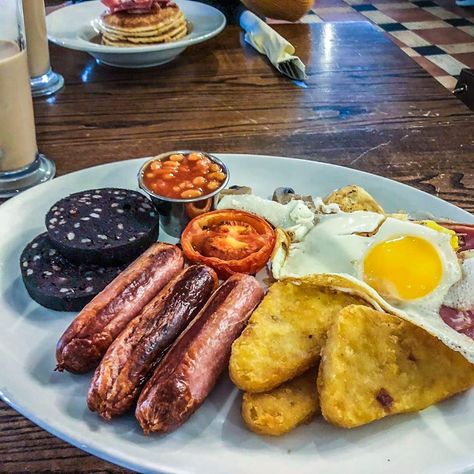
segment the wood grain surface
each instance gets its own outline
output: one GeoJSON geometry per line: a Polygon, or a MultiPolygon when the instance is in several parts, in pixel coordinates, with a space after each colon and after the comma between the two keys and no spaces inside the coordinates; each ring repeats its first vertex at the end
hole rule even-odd
{"type": "MultiPolygon", "coordinates": [[[[386,176],[436,195],[470,211],[474,211],[474,114],[377,30],[368,23],[329,23],[313,25],[281,25],[276,28],[292,42],[308,67],[309,78],[306,85],[297,85],[279,75],[265,59],[245,44],[240,30],[232,26],[209,42],[190,48],[179,58],[166,66],[144,70],[122,70],[99,65],[88,55],[51,46],[54,68],[65,76],[66,87],[53,98],[35,100],[37,135],[41,151],[54,159],[61,174],[104,163],[156,154],[173,149],[191,148],[217,152],[232,152],[282,155],[334,163],[386,176]]],[[[4,404],[0,404],[0,472],[126,472],[66,444],[38,428],[4,404]]]]}

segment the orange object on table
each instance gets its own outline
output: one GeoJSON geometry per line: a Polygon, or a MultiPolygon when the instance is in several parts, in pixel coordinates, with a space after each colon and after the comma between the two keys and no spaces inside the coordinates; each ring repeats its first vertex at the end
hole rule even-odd
{"type": "Polygon", "coordinates": [[[161,196],[177,199],[191,199],[207,195],[219,188],[226,177],[224,171],[220,165],[214,162],[209,158],[200,153],[194,153],[184,154],[178,153],[170,156],[165,159],[151,161],[144,171],[143,180],[144,184],[155,193],[161,196]]]}
{"type": "Polygon", "coordinates": [[[263,268],[271,256],[275,243],[275,233],[271,225],[263,219],[255,215],[243,211],[229,210],[220,210],[206,213],[193,219],[182,233],[181,244],[186,257],[193,262],[205,264],[215,269],[221,278],[236,273],[243,273],[252,274],[263,268]]]}

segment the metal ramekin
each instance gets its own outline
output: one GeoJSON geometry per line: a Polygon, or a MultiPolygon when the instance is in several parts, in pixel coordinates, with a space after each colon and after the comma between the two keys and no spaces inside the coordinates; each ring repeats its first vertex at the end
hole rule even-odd
{"type": "Polygon", "coordinates": [[[138,173],[138,184],[141,189],[146,192],[154,204],[159,214],[160,222],[161,227],[168,235],[179,238],[184,229],[189,221],[199,213],[195,209],[202,209],[211,210],[214,202],[214,197],[227,186],[229,179],[229,171],[226,165],[218,158],[205,152],[193,150],[179,150],[164,153],[151,158],[142,165],[138,173]],[[147,188],[143,181],[143,177],[144,171],[150,162],[157,160],[163,160],[174,154],[188,154],[191,153],[200,153],[221,166],[226,176],[220,187],[205,196],[189,199],[170,198],[156,194],[151,190],[147,188]]]}

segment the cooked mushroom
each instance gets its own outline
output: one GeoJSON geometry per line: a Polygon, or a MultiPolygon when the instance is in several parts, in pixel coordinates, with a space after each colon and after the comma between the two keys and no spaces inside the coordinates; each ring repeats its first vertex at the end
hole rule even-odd
{"type": "Polygon", "coordinates": [[[233,185],[228,188],[221,191],[216,198],[216,205],[224,195],[243,195],[252,194],[252,188],[245,186],[233,185]]]}
{"type": "Polygon", "coordinates": [[[276,188],[273,194],[272,200],[277,202],[281,204],[286,204],[295,197],[295,192],[292,188],[288,187],[279,187],[277,188],[276,188]]]}
{"type": "Polygon", "coordinates": [[[281,204],[286,204],[292,200],[302,200],[309,208],[314,210],[315,208],[314,202],[311,196],[300,195],[295,193],[294,189],[287,187],[280,187],[276,188],[273,194],[272,200],[277,202],[281,204]]]}

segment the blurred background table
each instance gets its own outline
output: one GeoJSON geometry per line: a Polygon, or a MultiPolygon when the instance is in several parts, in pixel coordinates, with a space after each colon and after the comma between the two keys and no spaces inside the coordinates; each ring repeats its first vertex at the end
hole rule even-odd
{"type": "MultiPolygon", "coordinates": [[[[386,176],[439,196],[471,212],[474,208],[474,114],[369,23],[353,23],[277,25],[276,29],[292,42],[308,68],[307,84],[296,84],[282,77],[257,53],[245,43],[238,27],[227,27],[223,33],[209,42],[190,48],[175,61],[162,67],[145,70],[122,70],[99,65],[88,55],[51,46],[52,59],[55,70],[64,75],[66,87],[55,96],[35,101],[38,142],[41,150],[56,162],[59,175],[99,164],[151,155],[174,149],[200,149],[212,152],[232,152],[281,155],[333,163],[386,176]]],[[[126,472],[77,449],[48,434],[0,402],[0,472],[126,472]]]]}

